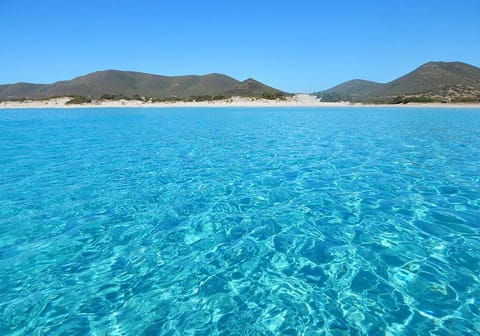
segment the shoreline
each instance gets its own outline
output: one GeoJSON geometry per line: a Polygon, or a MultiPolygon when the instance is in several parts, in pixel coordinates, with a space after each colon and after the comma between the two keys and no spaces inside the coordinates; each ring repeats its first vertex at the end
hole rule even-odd
{"type": "Polygon", "coordinates": [[[234,97],[226,100],[195,102],[159,102],[155,103],[132,100],[105,101],[92,101],[91,103],[79,104],[65,104],[72,98],[68,97],[57,98],[46,100],[4,101],[0,102],[0,109],[31,109],[54,108],[114,108],[176,108],[183,107],[187,108],[204,107],[313,107],[320,108],[353,107],[412,108],[480,108],[480,103],[418,103],[396,104],[368,104],[341,102],[322,102],[312,95],[304,94],[298,94],[283,100],[274,100],[234,97]]]}

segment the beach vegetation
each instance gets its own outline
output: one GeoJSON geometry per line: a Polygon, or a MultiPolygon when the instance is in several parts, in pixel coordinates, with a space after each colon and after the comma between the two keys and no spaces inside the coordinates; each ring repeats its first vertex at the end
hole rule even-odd
{"type": "Polygon", "coordinates": [[[433,103],[438,101],[433,98],[428,96],[423,95],[421,96],[398,96],[389,101],[387,101],[387,103],[392,104],[397,104],[418,103],[433,103]]]}
{"type": "Polygon", "coordinates": [[[104,94],[99,98],[102,100],[130,100],[132,99],[128,96],[123,94],[104,94]]]}
{"type": "Polygon", "coordinates": [[[404,104],[408,103],[408,102],[404,96],[398,96],[394,98],[393,99],[390,103],[391,104],[404,104]]]}
{"type": "Polygon", "coordinates": [[[55,99],[63,98],[65,96],[61,95],[52,95],[54,96],[50,96],[39,98],[33,99],[31,100],[38,101],[47,101],[55,99]]]}
{"type": "Polygon", "coordinates": [[[149,101],[153,103],[164,102],[177,102],[182,101],[182,99],[174,96],[170,96],[168,97],[159,98],[157,97],[152,97],[145,100],[148,101],[149,101]]]}
{"type": "Polygon", "coordinates": [[[187,101],[192,102],[197,102],[212,101],[213,99],[214,98],[210,95],[193,95],[195,96],[190,96],[187,100],[187,101]]]}
{"type": "Polygon", "coordinates": [[[333,92],[329,93],[324,93],[317,95],[317,98],[321,99],[322,102],[340,102],[353,101],[352,97],[350,95],[338,93],[336,92],[333,92]]]}
{"type": "Polygon", "coordinates": [[[266,91],[261,94],[260,98],[271,100],[282,100],[286,99],[286,98],[285,94],[279,91],[266,91]]]}
{"type": "Polygon", "coordinates": [[[24,102],[28,99],[24,97],[15,97],[17,98],[13,98],[1,99],[0,101],[11,102],[24,102]]]}
{"type": "Polygon", "coordinates": [[[228,98],[230,98],[223,94],[219,94],[214,96],[211,98],[214,100],[224,100],[228,98]]]}
{"type": "Polygon", "coordinates": [[[67,105],[74,104],[84,104],[89,103],[92,101],[91,98],[79,95],[73,95],[70,100],[66,102],[67,105]]]}
{"type": "Polygon", "coordinates": [[[477,97],[473,96],[471,97],[460,97],[451,99],[451,102],[454,103],[479,103],[480,101],[480,97],[477,97]]]}

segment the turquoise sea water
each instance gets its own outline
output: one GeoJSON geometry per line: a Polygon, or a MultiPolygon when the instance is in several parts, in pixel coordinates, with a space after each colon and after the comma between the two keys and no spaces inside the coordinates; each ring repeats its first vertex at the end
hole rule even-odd
{"type": "Polygon", "coordinates": [[[429,335],[480,335],[480,109],[319,109],[307,108],[195,109],[130,109],[0,110],[0,334],[5,335],[429,335]]]}

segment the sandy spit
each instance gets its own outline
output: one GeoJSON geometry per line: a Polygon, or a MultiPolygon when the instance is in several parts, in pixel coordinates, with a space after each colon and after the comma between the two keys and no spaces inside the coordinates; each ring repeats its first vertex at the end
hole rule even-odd
{"type": "Polygon", "coordinates": [[[65,104],[72,98],[66,97],[37,101],[38,100],[15,101],[6,101],[0,102],[0,109],[45,108],[125,108],[153,108],[176,107],[388,107],[393,108],[416,107],[445,108],[459,107],[472,108],[480,108],[480,104],[447,104],[429,103],[423,104],[413,103],[393,105],[377,105],[355,104],[344,102],[334,103],[322,102],[314,97],[316,96],[305,94],[298,94],[283,100],[272,100],[235,97],[225,100],[201,102],[171,102],[153,103],[130,100],[106,101],[93,101],[87,104],[71,105],[65,104]]]}

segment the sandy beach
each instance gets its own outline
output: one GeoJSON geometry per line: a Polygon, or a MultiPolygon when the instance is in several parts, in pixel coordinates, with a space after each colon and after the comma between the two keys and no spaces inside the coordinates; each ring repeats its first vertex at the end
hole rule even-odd
{"type": "Polygon", "coordinates": [[[135,100],[116,100],[112,101],[104,100],[94,100],[90,103],[80,104],[66,104],[72,98],[68,97],[57,98],[46,100],[4,101],[0,102],[0,109],[45,108],[150,108],[189,107],[389,107],[394,108],[415,107],[438,108],[480,108],[480,103],[476,104],[451,104],[432,103],[384,104],[386,105],[378,104],[374,105],[344,102],[322,102],[313,95],[305,94],[298,94],[282,100],[275,100],[259,99],[239,97],[233,97],[229,99],[213,101],[191,102],[158,102],[154,103],[135,100]]]}

